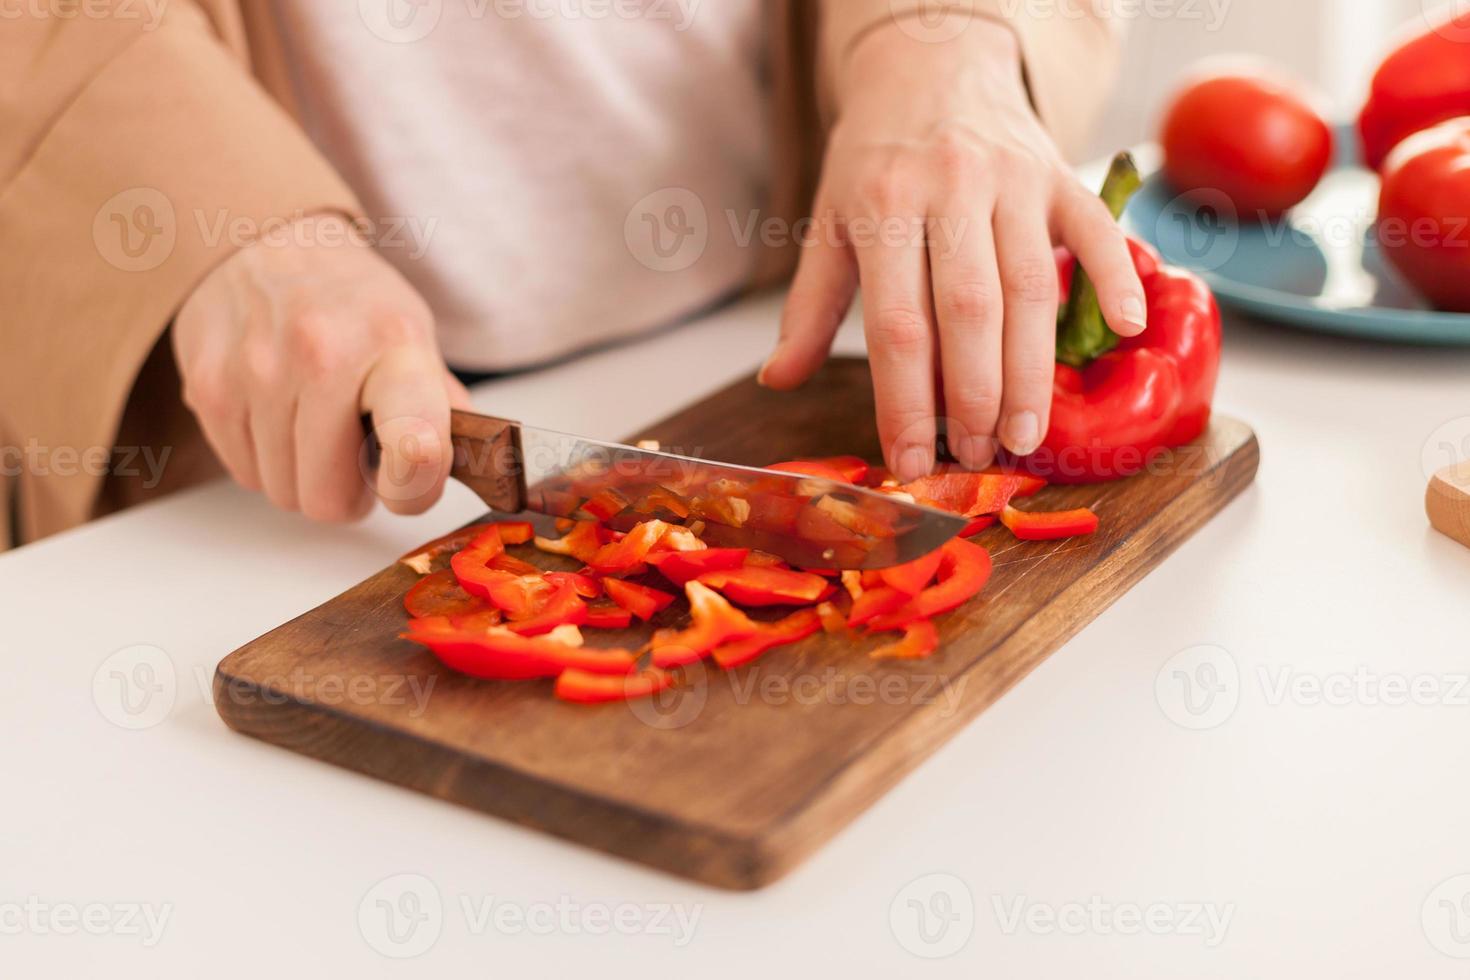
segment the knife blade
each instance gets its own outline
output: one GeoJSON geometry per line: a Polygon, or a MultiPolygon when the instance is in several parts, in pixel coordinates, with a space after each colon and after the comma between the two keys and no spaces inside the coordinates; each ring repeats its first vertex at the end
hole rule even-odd
{"type": "Polygon", "coordinates": [[[644,520],[659,518],[681,523],[703,522],[701,537],[713,546],[761,549],[801,568],[865,569],[887,567],[920,558],[954,537],[969,523],[965,518],[887,494],[824,479],[724,463],[581,437],[455,410],[450,421],[455,458],[451,475],[476,493],[493,510],[513,514],[528,510],[560,518],[586,518],[585,505],[598,497],[605,509],[622,508],[603,522],[623,531],[644,520]]]}

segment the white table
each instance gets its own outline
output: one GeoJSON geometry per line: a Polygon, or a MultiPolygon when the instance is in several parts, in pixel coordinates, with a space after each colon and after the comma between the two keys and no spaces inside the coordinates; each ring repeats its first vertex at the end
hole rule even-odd
{"type": "MultiPolygon", "coordinates": [[[[1470,883],[1470,845],[1470,552],[1429,531],[1422,513],[1425,444],[1470,436],[1470,352],[1395,349],[1232,324],[1218,404],[1258,428],[1265,460],[1256,486],[787,880],[757,894],[724,893],[684,882],[230,733],[216,717],[207,687],[215,663],[230,650],[377,571],[388,557],[479,513],[462,489],[421,520],[376,516],[356,529],[315,527],[225,483],[205,487],[0,557],[0,590],[7,613],[0,656],[12,682],[1,687],[0,976],[402,976],[414,968],[483,976],[666,976],[906,975],[920,969],[973,977],[1464,977],[1470,948],[1470,916],[1450,917],[1470,883]],[[428,898],[417,932],[386,933],[385,908],[408,891],[428,898]],[[1215,668],[1216,700],[1185,702],[1180,674],[1208,682],[1215,668]],[[133,683],[136,658],[154,668],[152,702],[133,683]],[[929,943],[917,931],[916,907],[929,909],[929,943]],[[411,952],[435,942],[408,965],[378,952],[411,952]]],[[[689,327],[477,390],[481,408],[595,436],[620,437],[754,368],[766,351],[779,305],[767,298],[745,303],[689,327]],[[681,364],[678,384],[626,384],[653,362],[681,364]]],[[[850,324],[838,349],[862,349],[850,324]]]]}

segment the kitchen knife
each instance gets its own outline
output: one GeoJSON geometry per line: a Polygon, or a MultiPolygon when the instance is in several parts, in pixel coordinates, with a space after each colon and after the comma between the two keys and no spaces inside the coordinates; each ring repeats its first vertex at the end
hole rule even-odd
{"type": "Polygon", "coordinates": [[[969,523],[964,517],[909,502],[906,498],[818,478],[709,461],[544,430],[501,419],[457,411],[452,413],[453,475],[494,510],[512,515],[527,510],[562,518],[587,518],[584,506],[597,497],[598,512],[617,511],[604,522],[623,531],[642,521],[658,518],[685,524],[703,522],[702,539],[718,547],[746,547],[771,553],[801,568],[838,569],[883,568],[922,557],[958,534],[969,523]]]}

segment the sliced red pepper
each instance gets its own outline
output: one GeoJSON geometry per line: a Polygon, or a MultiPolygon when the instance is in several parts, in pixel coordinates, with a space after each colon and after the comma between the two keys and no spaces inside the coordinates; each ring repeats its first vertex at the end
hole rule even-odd
{"type": "Polygon", "coordinates": [[[949,471],[928,476],[904,485],[901,489],[913,496],[918,502],[971,517],[999,513],[1014,496],[1025,496],[1035,492],[1045,485],[1045,481],[1027,474],[1011,473],[949,471]]]}
{"type": "Polygon", "coordinates": [[[462,588],[451,570],[444,569],[422,577],[405,595],[404,606],[412,618],[423,618],[439,616],[451,618],[479,613],[492,608],[482,599],[471,595],[462,588]]]}
{"type": "Polygon", "coordinates": [[[598,598],[603,593],[603,587],[598,579],[585,573],[563,572],[547,572],[544,577],[555,585],[570,584],[579,596],[588,599],[598,598]]]}
{"type": "Polygon", "coordinates": [[[960,537],[969,538],[996,524],[998,519],[995,515],[984,515],[972,518],[967,525],[960,533],[960,537]]]}
{"type": "Polygon", "coordinates": [[[839,465],[834,465],[830,462],[818,460],[796,460],[774,464],[765,468],[775,471],[813,477],[839,483],[850,483],[854,481],[848,479],[845,470],[839,465]]]}
{"type": "Polygon", "coordinates": [[[401,557],[398,561],[423,575],[436,570],[453,554],[471,545],[477,538],[493,529],[503,544],[519,544],[530,540],[534,530],[530,522],[511,522],[486,523],[469,526],[441,537],[417,548],[401,557]]]}
{"type": "Polygon", "coordinates": [[[647,621],[674,601],[675,596],[654,588],[620,579],[610,578],[605,580],[604,587],[609,598],[619,606],[641,619],[647,621]]]}
{"type": "Polygon", "coordinates": [[[485,597],[490,603],[503,611],[508,618],[514,621],[526,621],[537,615],[538,611],[558,588],[538,574],[533,576],[519,576],[512,573],[486,569],[485,576],[476,584],[484,586],[485,597]]]}
{"type": "Polygon", "coordinates": [[[586,561],[588,565],[594,572],[603,575],[627,574],[643,563],[657,543],[672,526],[665,522],[654,520],[641,523],[616,542],[605,545],[586,561]]]}
{"type": "Polygon", "coordinates": [[[730,670],[750,662],[773,648],[796,642],[819,631],[821,627],[821,618],[815,609],[802,609],[774,623],[760,624],[756,633],[746,638],[725,643],[715,649],[711,656],[722,668],[730,670]]]}
{"type": "Polygon", "coordinates": [[[619,514],[629,506],[629,501],[614,488],[608,487],[603,489],[583,504],[581,509],[599,521],[606,522],[619,514]]]}
{"type": "Polygon", "coordinates": [[[495,570],[508,572],[520,576],[532,576],[542,574],[542,570],[537,566],[514,556],[507,554],[499,554],[489,563],[489,567],[495,570]]]}
{"type": "Polygon", "coordinates": [[[680,495],[665,487],[660,486],[655,488],[638,501],[634,509],[643,514],[653,514],[661,510],[683,519],[688,517],[690,513],[688,501],[680,495]]]}
{"type": "Polygon", "coordinates": [[[515,633],[525,636],[539,636],[563,625],[580,625],[588,621],[588,607],[570,582],[556,587],[528,618],[512,623],[509,628],[515,633]]]}
{"type": "Polygon", "coordinates": [[[558,698],[572,703],[595,704],[630,700],[652,696],[672,686],[676,681],[675,674],[656,668],[620,676],[614,676],[573,669],[561,673],[556,682],[555,693],[558,698]]]}
{"type": "Polygon", "coordinates": [[[846,623],[851,629],[863,626],[876,618],[894,613],[911,601],[912,596],[887,585],[867,589],[854,602],[846,623]]]}
{"type": "Polygon", "coordinates": [[[750,528],[787,534],[795,532],[798,520],[807,503],[804,498],[784,494],[756,492],[746,498],[751,509],[745,523],[750,528]]]}
{"type": "Polygon", "coordinates": [[[957,538],[947,542],[941,549],[944,555],[940,564],[938,584],[924,590],[895,612],[880,616],[870,621],[869,626],[874,631],[902,629],[917,620],[929,618],[956,608],[983,590],[991,574],[992,564],[989,554],[985,549],[964,539],[957,538]]]}
{"type": "Polygon", "coordinates": [[[928,554],[908,563],[879,570],[879,576],[883,582],[902,593],[911,596],[920,592],[932,581],[937,572],[944,553],[937,549],[928,554]]]}
{"type": "Polygon", "coordinates": [[[904,635],[901,640],[882,646],[872,651],[870,656],[875,659],[921,659],[930,656],[938,645],[938,634],[934,623],[928,619],[919,619],[907,625],[904,629],[904,635]]]}
{"type": "Polygon", "coordinates": [[[451,568],[462,587],[472,595],[488,598],[489,584],[502,580],[508,573],[488,568],[489,564],[504,553],[504,545],[497,530],[492,526],[485,529],[451,558],[451,568]]]}
{"type": "Polygon", "coordinates": [[[814,506],[831,518],[844,529],[858,535],[879,538],[891,538],[896,535],[895,526],[898,511],[890,509],[889,501],[871,500],[862,505],[830,495],[818,499],[814,506]]]}
{"type": "Polygon", "coordinates": [[[446,666],[471,676],[499,680],[522,680],[555,676],[568,669],[604,674],[622,675],[631,671],[636,663],[635,655],[625,650],[598,650],[575,647],[542,637],[525,637],[503,629],[471,631],[456,628],[447,619],[413,620],[401,637],[428,647],[446,666]]]}
{"type": "Polygon", "coordinates": [[[1018,539],[1032,541],[1053,540],[1091,534],[1097,530],[1099,523],[1097,515],[1089,509],[1083,508],[1062,512],[1023,512],[1008,506],[1001,514],[1001,521],[1018,539]]]}
{"type": "Polygon", "coordinates": [[[754,635],[758,630],[758,626],[716,592],[696,580],[684,586],[691,610],[692,624],[682,631],[662,630],[655,634],[652,643],[654,665],[665,668],[689,664],[702,659],[722,644],[754,635]]]}
{"type": "Polygon", "coordinates": [[[750,553],[748,549],[719,548],[692,552],[665,552],[653,554],[648,557],[649,562],[655,566],[661,574],[676,585],[683,586],[706,572],[742,567],[750,553]]]}
{"type": "Polygon", "coordinates": [[[595,628],[608,629],[625,629],[630,627],[632,622],[632,614],[627,610],[611,602],[601,601],[588,604],[586,617],[584,625],[595,628]]]}
{"type": "Polygon", "coordinates": [[[579,521],[560,539],[550,539],[539,536],[535,538],[535,546],[544,552],[574,557],[583,562],[587,562],[597,553],[604,543],[599,525],[593,521],[579,521]]]}
{"type": "Polygon", "coordinates": [[[772,567],[745,566],[736,569],[704,573],[697,580],[703,584],[719,590],[732,600],[746,607],[759,607],[777,605],[810,604],[821,600],[833,588],[825,578],[808,573],[772,567]]]}

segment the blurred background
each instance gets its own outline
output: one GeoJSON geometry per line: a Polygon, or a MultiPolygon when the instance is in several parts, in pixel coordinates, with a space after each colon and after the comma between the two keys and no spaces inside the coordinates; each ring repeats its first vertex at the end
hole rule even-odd
{"type": "MultiPolygon", "coordinates": [[[[1085,159],[1098,157],[1155,136],[1164,103],[1173,87],[1196,60],[1222,54],[1252,53],[1269,61],[1334,96],[1326,98],[1334,119],[1355,118],[1373,70],[1399,30],[1412,21],[1416,29],[1424,30],[1427,15],[1449,9],[1443,0],[1092,0],[1114,10],[1128,27],[1120,84],[1085,159]]],[[[1458,10],[1470,5],[1470,0],[1458,0],[1458,10]]]]}

